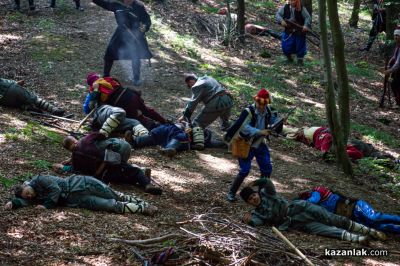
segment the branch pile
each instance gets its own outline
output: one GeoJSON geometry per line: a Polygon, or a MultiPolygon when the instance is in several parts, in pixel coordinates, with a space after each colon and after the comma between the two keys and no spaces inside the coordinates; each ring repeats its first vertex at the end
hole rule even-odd
{"type": "MultiPolygon", "coordinates": [[[[174,259],[170,259],[163,265],[253,265],[257,266],[266,265],[305,265],[304,260],[291,249],[285,242],[278,238],[273,233],[270,228],[265,227],[259,228],[254,228],[232,219],[224,214],[211,212],[198,215],[189,220],[175,223],[180,227],[181,234],[169,234],[161,237],[144,240],[129,240],[112,238],[108,240],[115,242],[121,242],[133,245],[143,250],[143,254],[142,258],[160,253],[170,246],[174,248],[176,255],[174,259]]],[[[306,250],[301,250],[315,265],[324,265],[325,263],[316,257],[316,254],[306,250]]]]}

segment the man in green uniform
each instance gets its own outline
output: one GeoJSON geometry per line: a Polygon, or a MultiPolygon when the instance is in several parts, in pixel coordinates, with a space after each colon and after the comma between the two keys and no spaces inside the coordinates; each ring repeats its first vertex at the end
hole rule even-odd
{"type": "Polygon", "coordinates": [[[56,176],[46,175],[38,175],[28,182],[15,188],[15,194],[16,198],[6,204],[4,209],[14,209],[27,206],[31,204],[40,204],[35,208],[44,209],[50,209],[59,206],[65,206],[75,208],[83,208],[98,211],[107,211],[121,214],[128,213],[140,213],[149,215],[153,215],[157,211],[156,207],[135,196],[130,196],[114,190],[100,181],[90,176],[73,175],[66,178],[61,178],[56,176]]]}
{"type": "Polygon", "coordinates": [[[266,224],[276,226],[281,230],[286,230],[290,228],[301,230],[313,234],[335,238],[351,242],[366,244],[368,243],[368,236],[381,240],[386,240],[386,236],[384,233],[355,222],[346,217],[340,216],[329,212],[321,206],[315,205],[303,200],[294,200],[290,202],[282,197],[277,195],[271,179],[262,179],[259,184],[261,188],[259,193],[255,191],[250,187],[245,187],[240,194],[243,200],[256,208],[250,213],[245,214],[243,221],[253,226],[257,226],[266,224]]]}
{"type": "Polygon", "coordinates": [[[25,81],[18,81],[0,78],[0,105],[4,106],[11,107],[19,108],[24,110],[45,111],[58,116],[62,116],[64,114],[64,110],[60,108],[56,107],[48,102],[40,98],[35,94],[27,89],[23,87],[25,81]]]}

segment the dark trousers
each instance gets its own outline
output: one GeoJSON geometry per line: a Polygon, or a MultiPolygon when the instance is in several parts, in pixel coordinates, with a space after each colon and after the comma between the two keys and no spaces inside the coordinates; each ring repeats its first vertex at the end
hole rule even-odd
{"type": "Polygon", "coordinates": [[[146,185],[150,184],[151,180],[147,177],[141,169],[132,165],[128,163],[122,162],[121,164],[113,166],[109,166],[103,175],[102,180],[107,183],[112,182],[130,184],[137,184],[141,187],[145,187],[146,185]]]}
{"type": "Polygon", "coordinates": [[[395,98],[396,104],[400,106],[400,71],[396,71],[398,72],[392,74],[393,80],[391,84],[391,88],[395,98]]]}
{"type": "MultiPolygon", "coordinates": [[[[132,62],[132,66],[133,80],[136,81],[140,80],[140,76],[141,60],[139,59],[133,59],[132,62]]],[[[113,65],[113,61],[115,61],[110,59],[105,59],[104,62],[104,67],[103,76],[105,77],[109,77],[113,65]]]]}

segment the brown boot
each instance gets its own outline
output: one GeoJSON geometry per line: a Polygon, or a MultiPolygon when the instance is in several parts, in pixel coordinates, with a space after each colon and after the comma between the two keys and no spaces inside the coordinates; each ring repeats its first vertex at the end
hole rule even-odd
{"type": "Polygon", "coordinates": [[[144,191],[147,193],[154,195],[161,195],[162,193],[162,189],[151,184],[147,184],[149,185],[146,185],[144,191]]]}
{"type": "Polygon", "coordinates": [[[142,212],[142,214],[150,216],[154,216],[158,211],[158,208],[156,206],[150,205],[146,207],[145,207],[142,212]]]}

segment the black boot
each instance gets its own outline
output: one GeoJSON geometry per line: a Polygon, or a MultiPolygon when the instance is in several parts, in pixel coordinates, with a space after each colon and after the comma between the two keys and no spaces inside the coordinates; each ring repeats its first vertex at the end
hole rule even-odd
{"type": "Polygon", "coordinates": [[[138,86],[142,85],[143,81],[140,78],[141,63],[140,59],[135,59],[133,60],[132,61],[133,80],[133,84],[134,86],[138,86]]]}
{"type": "Polygon", "coordinates": [[[105,59],[104,62],[103,77],[109,77],[110,75],[111,70],[113,65],[113,60],[111,60],[105,59]]]}
{"type": "Polygon", "coordinates": [[[236,194],[240,186],[243,182],[245,178],[245,176],[241,176],[239,173],[235,178],[230,187],[229,191],[227,195],[227,200],[231,202],[235,201],[236,199],[236,194]]]}
{"type": "Polygon", "coordinates": [[[35,10],[34,0],[28,0],[29,4],[29,8],[31,11],[35,10]]]}
{"type": "Polygon", "coordinates": [[[48,8],[55,8],[55,6],[56,0],[51,0],[49,4],[48,8]]]}
{"type": "Polygon", "coordinates": [[[14,7],[13,5],[13,10],[20,10],[20,0],[15,0],[14,7]]]}
{"type": "Polygon", "coordinates": [[[80,11],[84,11],[85,10],[81,7],[80,2],[80,0],[74,0],[75,4],[75,8],[80,11]]]}

